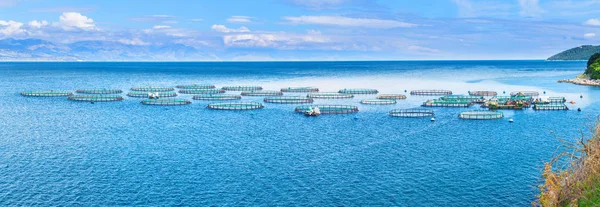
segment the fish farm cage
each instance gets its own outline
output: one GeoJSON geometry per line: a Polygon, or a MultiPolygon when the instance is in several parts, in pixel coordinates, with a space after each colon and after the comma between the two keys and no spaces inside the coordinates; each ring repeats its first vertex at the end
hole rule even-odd
{"type": "Polygon", "coordinates": [[[359,111],[358,107],[350,105],[302,105],[304,106],[299,106],[295,108],[295,111],[299,113],[305,113],[311,109],[312,108],[318,107],[322,115],[323,114],[346,114],[355,113],[359,111]]]}
{"type": "MultiPolygon", "coordinates": [[[[128,93],[127,92],[127,96],[137,98],[149,98],[151,92],[136,91],[132,91],[128,93]]],[[[157,93],[158,97],[175,97],[179,95],[175,92],[169,91],[165,92],[155,92],[153,93],[157,93]]]]}
{"type": "Polygon", "coordinates": [[[401,94],[381,94],[376,97],[378,99],[406,99],[407,97],[405,95],[401,94]]]}
{"type": "Polygon", "coordinates": [[[244,96],[281,96],[284,94],[280,91],[268,90],[260,90],[258,91],[247,91],[241,92],[241,95],[244,96]]]}
{"type": "Polygon", "coordinates": [[[285,92],[302,93],[315,92],[319,92],[319,89],[314,87],[289,87],[287,88],[281,88],[280,92],[285,92]]]}
{"type": "Polygon", "coordinates": [[[147,99],[149,100],[145,100],[141,101],[142,104],[147,105],[166,106],[186,105],[191,104],[191,101],[184,99],[147,99]]]}
{"type": "Polygon", "coordinates": [[[534,97],[539,96],[539,93],[535,91],[514,91],[516,92],[511,92],[510,96],[529,96],[534,97]]]}
{"type": "Polygon", "coordinates": [[[564,97],[549,97],[548,100],[550,103],[564,103],[566,102],[566,98],[564,97]]]}
{"type": "Polygon", "coordinates": [[[214,85],[210,84],[191,84],[187,85],[177,85],[176,88],[185,89],[214,89],[215,87],[214,85]]]}
{"type": "Polygon", "coordinates": [[[212,94],[225,93],[226,91],[222,89],[183,89],[178,91],[180,92],[178,93],[187,94],[212,94]]]}
{"type": "Polygon", "coordinates": [[[279,96],[277,97],[270,97],[264,98],[264,102],[269,103],[288,104],[296,104],[309,103],[313,103],[314,100],[312,98],[308,98],[303,96],[279,96]]]}
{"type": "Polygon", "coordinates": [[[378,90],[374,89],[342,89],[338,91],[339,93],[350,94],[377,94],[378,92],[378,90]]]}
{"type": "Polygon", "coordinates": [[[499,119],[504,117],[504,115],[502,112],[494,111],[466,111],[468,112],[463,112],[459,114],[459,118],[463,119],[474,120],[488,120],[499,119]]]}
{"type": "Polygon", "coordinates": [[[496,100],[499,102],[516,101],[520,101],[529,102],[533,101],[533,97],[529,96],[495,96],[490,100],[496,100]]]}
{"type": "Polygon", "coordinates": [[[330,92],[320,92],[316,93],[311,93],[307,94],[308,99],[309,98],[322,99],[340,99],[353,98],[354,96],[353,94],[349,94],[330,92]]]}
{"type": "Polygon", "coordinates": [[[68,100],[75,101],[94,102],[106,102],[119,101],[123,100],[123,97],[119,95],[73,95],[68,97],[68,100]]]}
{"type": "Polygon", "coordinates": [[[208,104],[207,108],[211,109],[220,110],[251,110],[264,108],[263,104],[255,102],[225,102],[221,103],[216,103],[208,104]]]}
{"type": "Polygon", "coordinates": [[[361,104],[378,105],[388,105],[395,104],[397,103],[395,99],[364,99],[366,100],[361,100],[361,104]]]}
{"type": "Polygon", "coordinates": [[[443,100],[437,99],[435,100],[429,100],[423,103],[422,106],[427,107],[469,107],[473,105],[474,104],[472,101],[458,100],[443,100]]]}
{"type": "Polygon", "coordinates": [[[469,91],[469,95],[476,96],[497,96],[497,92],[495,91],[469,91]]]}
{"type": "Polygon", "coordinates": [[[412,95],[433,96],[436,95],[452,95],[452,91],[448,90],[413,90],[409,93],[412,95]]]}
{"type": "Polygon", "coordinates": [[[258,91],[264,89],[260,86],[225,86],[221,89],[228,91],[258,91]]]}
{"type": "Polygon", "coordinates": [[[242,98],[240,95],[228,94],[203,94],[201,95],[192,96],[194,100],[206,100],[210,101],[227,100],[238,100],[242,98]]]}
{"type": "Polygon", "coordinates": [[[118,89],[80,89],[75,91],[78,93],[87,94],[119,94],[123,92],[122,90],[118,89]]]}
{"type": "Polygon", "coordinates": [[[421,117],[427,117],[434,116],[434,112],[433,110],[425,109],[395,109],[389,112],[390,117],[391,116],[396,117],[418,118],[421,117]]]}
{"type": "Polygon", "coordinates": [[[486,101],[486,99],[482,96],[464,95],[448,95],[440,98],[440,100],[446,100],[451,101],[449,100],[460,101],[467,101],[477,103],[482,103],[486,101]]]}
{"type": "Polygon", "coordinates": [[[58,91],[50,90],[48,91],[24,91],[20,93],[22,96],[35,97],[56,97],[69,96],[74,95],[70,92],[66,91],[58,91]]]}
{"type": "Polygon", "coordinates": [[[550,103],[552,104],[535,104],[533,107],[534,110],[569,110],[567,106],[564,104],[550,103]]]}
{"type": "Polygon", "coordinates": [[[175,89],[171,87],[154,87],[150,86],[148,87],[137,87],[131,88],[132,91],[136,91],[151,92],[159,92],[174,91],[175,89]]]}

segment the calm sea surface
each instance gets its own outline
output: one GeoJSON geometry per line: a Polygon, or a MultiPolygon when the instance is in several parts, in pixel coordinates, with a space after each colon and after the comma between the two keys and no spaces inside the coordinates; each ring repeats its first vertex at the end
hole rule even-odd
{"type": "MultiPolygon", "coordinates": [[[[571,78],[584,71],[584,62],[506,61],[411,61],[407,62],[326,62],[138,63],[0,63],[0,206],[99,206],[134,205],[162,206],[169,205],[217,205],[252,206],[256,205],[365,206],[529,206],[537,194],[543,162],[550,159],[559,144],[555,136],[570,140],[577,138],[600,112],[600,88],[555,83],[557,79],[571,78]],[[398,93],[418,89],[450,89],[456,94],[465,94],[470,90],[494,90],[500,93],[521,90],[545,91],[547,96],[564,96],[577,102],[569,111],[504,111],[506,118],[489,121],[468,121],[458,119],[459,112],[480,108],[434,108],[437,120],[397,118],[386,115],[390,110],[417,107],[429,97],[411,96],[395,105],[385,106],[360,105],[359,101],[375,95],[358,95],[354,99],[336,100],[315,100],[316,104],[339,103],[359,106],[360,112],[352,115],[324,115],[317,118],[303,116],[292,111],[296,105],[278,105],[265,103],[265,109],[239,112],[208,110],[206,101],[193,101],[192,105],[167,107],[147,106],[140,104],[141,99],[127,97],[121,102],[91,104],[69,101],[64,98],[32,98],[19,95],[24,90],[52,89],[72,91],[83,88],[112,88],[125,90],[138,86],[171,86],[192,83],[208,83],[219,87],[227,85],[258,85],[275,90],[291,86],[315,86],[325,92],[348,88],[376,88],[382,93],[398,93]]],[[[262,102],[262,97],[244,97],[243,100],[262,102]]],[[[180,94],[180,98],[191,99],[191,95],[180,94]]]]}

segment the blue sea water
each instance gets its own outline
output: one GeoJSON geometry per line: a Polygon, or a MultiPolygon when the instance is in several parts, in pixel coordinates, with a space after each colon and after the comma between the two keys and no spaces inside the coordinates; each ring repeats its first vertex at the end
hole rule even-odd
{"type": "MultiPolygon", "coordinates": [[[[167,206],[173,205],[216,206],[294,205],[309,206],[529,206],[538,192],[543,162],[550,159],[560,144],[556,137],[572,140],[582,136],[600,111],[600,88],[556,83],[558,79],[572,78],[584,71],[584,62],[508,61],[407,61],[403,62],[282,62],[162,63],[0,63],[0,206],[109,206],[128,205],[167,206]],[[73,91],[82,88],[116,88],[125,90],[138,86],[172,86],[191,83],[206,83],[218,85],[262,85],[266,90],[294,86],[315,86],[324,91],[335,91],[345,88],[377,88],[382,93],[398,93],[418,89],[451,89],[456,94],[465,94],[470,90],[494,90],[500,93],[521,90],[545,91],[547,96],[564,96],[576,102],[569,111],[505,111],[506,118],[489,121],[471,121],[458,119],[459,112],[479,108],[434,108],[437,120],[396,118],[386,115],[391,109],[418,107],[424,100],[435,97],[411,96],[395,105],[385,106],[360,105],[359,101],[375,95],[360,95],[348,100],[315,100],[317,104],[337,103],[357,105],[361,112],[351,115],[324,115],[316,118],[303,116],[293,112],[295,105],[266,104],[264,109],[252,111],[217,111],[206,109],[207,101],[193,101],[192,105],[165,107],[140,105],[140,99],[127,97],[121,102],[91,104],[69,101],[64,98],[35,98],[19,96],[19,91],[45,89],[73,91]]],[[[261,97],[243,97],[247,101],[263,102],[261,97]]],[[[179,97],[191,99],[190,94],[179,97]]]]}

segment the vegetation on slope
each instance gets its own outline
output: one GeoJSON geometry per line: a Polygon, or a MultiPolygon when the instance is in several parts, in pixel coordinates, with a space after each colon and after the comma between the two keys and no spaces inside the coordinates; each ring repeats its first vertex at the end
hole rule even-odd
{"type": "Polygon", "coordinates": [[[592,79],[600,79],[600,53],[594,53],[589,59],[587,63],[587,68],[584,74],[592,79]]]}
{"type": "Polygon", "coordinates": [[[583,46],[576,47],[559,53],[548,58],[548,60],[586,60],[592,55],[596,53],[600,53],[600,46],[585,45],[581,45],[583,46]]]}
{"type": "Polygon", "coordinates": [[[539,204],[545,207],[564,206],[600,206],[600,124],[596,122],[596,125],[592,131],[592,137],[586,141],[583,139],[576,143],[566,143],[564,151],[550,162],[545,163],[543,175],[545,182],[540,188],[539,204]],[[566,160],[568,165],[561,169],[553,170],[561,160],[566,160]]]}

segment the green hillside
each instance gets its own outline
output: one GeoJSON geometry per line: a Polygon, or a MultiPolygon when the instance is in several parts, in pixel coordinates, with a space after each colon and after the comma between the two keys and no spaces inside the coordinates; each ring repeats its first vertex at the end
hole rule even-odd
{"type": "Polygon", "coordinates": [[[581,45],[583,46],[576,47],[559,53],[548,58],[548,60],[587,60],[591,57],[590,56],[596,53],[600,53],[600,46],[585,45],[581,45]]]}

